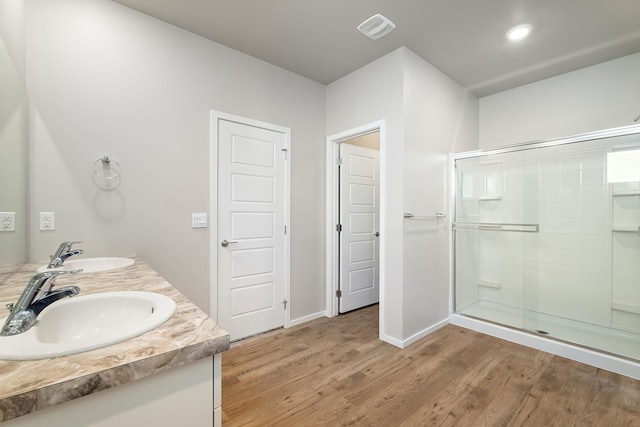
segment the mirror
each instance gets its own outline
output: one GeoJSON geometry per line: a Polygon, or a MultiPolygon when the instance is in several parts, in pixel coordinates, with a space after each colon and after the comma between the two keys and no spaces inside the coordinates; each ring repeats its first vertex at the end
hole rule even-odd
{"type": "Polygon", "coordinates": [[[2,38],[0,38],[0,188],[0,285],[14,273],[27,261],[27,217],[26,213],[27,199],[27,115],[28,105],[25,86],[18,72],[2,38]]]}

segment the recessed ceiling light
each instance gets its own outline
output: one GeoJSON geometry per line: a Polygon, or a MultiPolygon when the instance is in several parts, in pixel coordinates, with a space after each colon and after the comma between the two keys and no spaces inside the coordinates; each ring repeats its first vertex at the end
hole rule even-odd
{"type": "Polygon", "coordinates": [[[356,28],[365,35],[373,40],[376,40],[386,35],[392,31],[397,26],[386,17],[380,14],[376,14],[363,22],[356,28]]]}
{"type": "Polygon", "coordinates": [[[505,34],[507,38],[512,41],[516,41],[521,40],[527,37],[530,33],[532,29],[532,26],[528,24],[522,24],[524,25],[519,25],[512,28],[505,34]]]}

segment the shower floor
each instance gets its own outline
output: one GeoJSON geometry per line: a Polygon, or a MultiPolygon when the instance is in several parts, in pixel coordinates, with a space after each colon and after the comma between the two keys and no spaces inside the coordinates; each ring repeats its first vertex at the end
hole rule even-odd
{"type": "Polygon", "coordinates": [[[456,312],[457,313],[532,332],[557,339],[625,357],[640,360],[640,334],[633,333],[549,315],[486,301],[478,301],[456,312]]]}

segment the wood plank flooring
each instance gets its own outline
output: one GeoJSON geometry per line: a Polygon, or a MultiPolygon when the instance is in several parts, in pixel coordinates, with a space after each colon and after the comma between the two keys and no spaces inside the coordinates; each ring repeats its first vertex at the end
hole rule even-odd
{"type": "Polygon", "coordinates": [[[612,373],[452,325],[447,326],[403,350],[378,340],[378,305],[333,318],[322,318],[290,329],[274,331],[236,343],[222,357],[222,402],[224,426],[553,426],[640,426],[640,381],[612,373]]]}

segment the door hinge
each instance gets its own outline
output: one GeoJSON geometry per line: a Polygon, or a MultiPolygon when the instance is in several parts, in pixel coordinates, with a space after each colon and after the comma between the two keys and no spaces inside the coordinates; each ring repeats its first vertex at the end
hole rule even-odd
{"type": "Polygon", "coordinates": [[[287,309],[287,305],[288,301],[285,297],[285,300],[284,298],[282,302],[284,306],[285,311],[287,309]]]}
{"type": "Polygon", "coordinates": [[[337,232],[342,232],[342,224],[337,224],[336,227],[337,232]]]}
{"type": "Polygon", "coordinates": [[[288,149],[286,148],[282,148],[281,150],[284,154],[285,161],[287,159],[288,149]]]}
{"type": "Polygon", "coordinates": [[[342,292],[341,290],[337,290],[336,292],[336,296],[337,298],[341,298],[342,296],[342,292]]]}
{"type": "Polygon", "coordinates": [[[287,232],[287,225],[284,225],[284,233],[286,236],[287,232]]]}
{"type": "Polygon", "coordinates": [[[342,164],[342,158],[340,157],[339,156],[336,160],[336,164],[337,166],[341,166],[342,164]]]}

